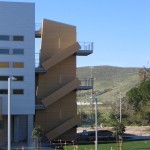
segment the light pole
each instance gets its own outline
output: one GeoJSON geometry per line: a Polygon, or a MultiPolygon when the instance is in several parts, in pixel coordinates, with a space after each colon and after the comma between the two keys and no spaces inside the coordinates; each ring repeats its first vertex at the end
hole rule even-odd
{"type": "Polygon", "coordinates": [[[122,121],[122,96],[120,91],[120,124],[122,121]]]}
{"type": "Polygon", "coordinates": [[[98,124],[97,121],[97,98],[95,98],[95,150],[98,150],[98,138],[97,125],[98,124]]]}
{"type": "Polygon", "coordinates": [[[94,122],[94,118],[93,113],[94,113],[93,109],[93,105],[94,95],[93,97],[94,91],[94,82],[93,78],[94,80],[93,75],[93,67],[91,65],[90,69],[91,67],[91,87],[92,85],[91,94],[91,98],[92,96],[91,100],[92,100],[91,104],[92,104],[91,117],[92,122],[94,122]]]}
{"type": "Polygon", "coordinates": [[[91,113],[91,119],[94,124],[94,103],[93,105],[94,101],[94,80],[93,71],[94,67],[92,66],[90,67],[91,71],[91,87],[92,85],[91,93],[91,97],[92,103],[91,101],[92,106],[91,113]]]}
{"type": "Polygon", "coordinates": [[[13,77],[9,77],[8,80],[8,150],[11,150],[11,114],[10,109],[11,103],[10,105],[11,101],[11,82],[12,80],[16,80],[17,79],[13,77]]]}

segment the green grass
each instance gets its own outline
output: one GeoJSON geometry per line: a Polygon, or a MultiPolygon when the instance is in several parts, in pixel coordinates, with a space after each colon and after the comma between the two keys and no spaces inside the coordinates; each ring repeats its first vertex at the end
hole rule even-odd
{"type": "MultiPolygon", "coordinates": [[[[125,142],[124,141],[123,146],[122,150],[150,150],[150,140],[146,140],[142,141],[139,141],[125,142]]],[[[75,147],[71,146],[68,146],[64,147],[64,150],[95,150],[95,146],[94,144],[92,145],[83,145],[73,146],[75,147]]],[[[120,150],[118,149],[117,149],[117,145],[116,143],[113,143],[109,144],[99,144],[98,146],[98,150],[120,150]]]]}

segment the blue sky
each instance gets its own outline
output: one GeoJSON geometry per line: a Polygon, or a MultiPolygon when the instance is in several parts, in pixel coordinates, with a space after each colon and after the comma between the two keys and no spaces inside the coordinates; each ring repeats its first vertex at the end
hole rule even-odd
{"type": "Polygon", "coordinates": [[[78,41],[94,42],[94,53],[87,57],[78,57],[77,67],[86,66],[93,66],[106,65],[126,67],[140,67],[147,66],[150,58],[150,0],[52,0],[10,0],[8,1],[31,2],[35,2],[36,10],[36,22],[40,23],[42,20],[44,18],[65,23],[77,26],[77,37],[78,41]]]}

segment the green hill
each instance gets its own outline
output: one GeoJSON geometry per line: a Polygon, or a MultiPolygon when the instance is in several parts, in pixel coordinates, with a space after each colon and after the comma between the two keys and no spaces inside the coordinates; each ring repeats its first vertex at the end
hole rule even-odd
{"type": "MultiPolygon", "coordinates": [[[[94,79],[95,77],[94,84],[94,90],[98,90],[103,91],[107,89],[112,89],[98,97],[100,98],[99,99],[104,102],[111,101],[112,101],[119,97],[119,92],[122,92],[122,96],[124,96],[126,92],[127,91],[137,84],[138,84],[139,80],[139,75],[138,73],[140,68],[125,68],[121,67],[105,66],[95,66],[93,67],[81,67],[77,68],[77,76],[79,79],[90,78],[93,76],[94,79]]],[[[85,92],[84,90],[83,93],[85,92]]]]}

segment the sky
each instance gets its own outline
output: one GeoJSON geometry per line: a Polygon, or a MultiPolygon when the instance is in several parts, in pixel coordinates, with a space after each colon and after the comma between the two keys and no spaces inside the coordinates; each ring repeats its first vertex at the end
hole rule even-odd
{"type": "MultiPolygon", "coordinates": [[[[44,18],[64,23],[76,26],[77,28],[77,40],[87,42],[94,42],[94,49],[93,54],[87,57],[83,56],[79,56],[77,60],[77,67],[90,66],[100,66],[104,65],[124,67],[144,67],[142,66],[150,67],[150,0],[10,0],[8,1],[22,2],[34,2],[36,11],[35,10],[36,15],[35,19],[36,23],[41,23],[43,18],[44,18]]],[[[38,45],[36,45],[36,49],[40,49],[38,45]]]]}

